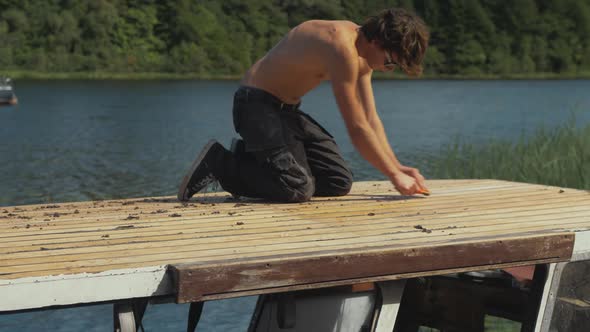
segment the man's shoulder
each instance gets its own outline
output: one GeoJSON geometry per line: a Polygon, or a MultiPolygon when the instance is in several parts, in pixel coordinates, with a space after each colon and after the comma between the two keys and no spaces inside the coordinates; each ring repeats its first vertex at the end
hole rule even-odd
{"type": "Polygon", "coordinates": [[[300,25],[306,25],[311,24],[326,25],[343,26],[347,25],[352,26],[359,26],[354,23],[354,22],[346,20],[327,20],[313,19],[311,20],[304,21],[299,24],[300,25]]]}
{"type": "Polygon", "coordinates": [[[347,21],[327,21],[329,24],[329,30],[327,36],[326,42],[334,52],[346,57],[353,57],[358,55],[355,44],[356,36],[356,26],[353,22],[347,21]]]}
{"type": "Polygon", "coordinates": [[[312,32],[315,37],[326,39],[326,41],[332,41],[337,44],[339,44],[351,39],[356,33],[356,28],[359,26],[350,21],[338,20],[310,20],[302,22],[295,28],[307,32],[312,32]]]}

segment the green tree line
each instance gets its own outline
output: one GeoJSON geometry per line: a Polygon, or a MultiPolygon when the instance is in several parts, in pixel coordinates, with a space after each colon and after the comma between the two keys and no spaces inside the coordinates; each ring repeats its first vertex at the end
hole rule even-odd
{"type": "Polygon", "coordinates": [[[279,40],[293,26],[310,19],[344,19],[362,23],[366,17],[384,8],[395,7],[409,8],[423,17],[431,31],[431,43],[425,62],[425,73],[431,75],[501,75],[547,73],[577,75],[590,72],[590,0],[329,0],[48,0],[0,0],[0,71],[23,70],[52,73],[99,72],[134,73],[158,72],[199,75],[240,75],[279,40]]]}

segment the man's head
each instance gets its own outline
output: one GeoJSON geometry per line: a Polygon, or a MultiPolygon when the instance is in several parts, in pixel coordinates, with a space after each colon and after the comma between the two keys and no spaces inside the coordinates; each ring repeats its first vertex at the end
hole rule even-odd
{"type": "Polygon", "coordinates": [[[417,76],[422,73],[422,63],[428,45],[429,37],[429,32],[427,27],[421,18],[410,12],[399,8],[394,8],[381,11],[378,15],[369,17],[360,29],[367,40],[374,45],[376,49],[380,49],[384,60],[383,69],[390,70],[396,65],[400,67],[407,75],[417,76]]]}

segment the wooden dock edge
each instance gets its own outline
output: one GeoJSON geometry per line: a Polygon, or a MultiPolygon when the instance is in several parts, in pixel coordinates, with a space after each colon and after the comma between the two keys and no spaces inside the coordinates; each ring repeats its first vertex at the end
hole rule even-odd
{"type": "Polygon", "coordinates": [[[17,279],[0,279],[0,312],[5,312],[59,306],[94,303],[139,297],[150,297],[174,294],[174,287],[168,274],[166,265],[147,267],[113,270],[97,273],[86,273],[65,275],[21,278],[17,279]]]}
{"type": "Polygon", "coordinates": [[[288,291],[335,286],[359,282],[380,281],[432,275],[565,261],[571,260],[576,235],[572,231],[535,237],[518,237],[469,243],[453,243],[423,248],[384,248],[343,252],[313,253],[314,257],[273,256],[242,261],[209,263],[205,265],[192,264],[169,265],[177,292],[177,303],[184,303],[288,291]]]}
{"type": "Polygon", "coordinates": [[[590,231],[575,231],[575,240],[573,252],[571,261],[590,260],[590,231]]]}

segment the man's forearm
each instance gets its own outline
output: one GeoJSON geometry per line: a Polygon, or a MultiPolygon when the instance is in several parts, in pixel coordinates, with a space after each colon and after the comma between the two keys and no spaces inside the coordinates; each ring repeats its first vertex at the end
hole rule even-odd
{"type": "Polygon", "coordinates": [[[349,133],[353,144],[365,159],[390,179],[400,172],[398,165],[393,161],[385,148],[381,145],[381,141],[374,129],[369,126],[366,126],[349,133]]]}
{"type": "Polygon", "coordinates": [[[371,126],[376,135],[388,156],[396,166],[398,169],[404,166],[399,162],[399,161],[395,155],[394,151],[389,143],[381,120],[378,117],[371,122],[371,126]]]}

